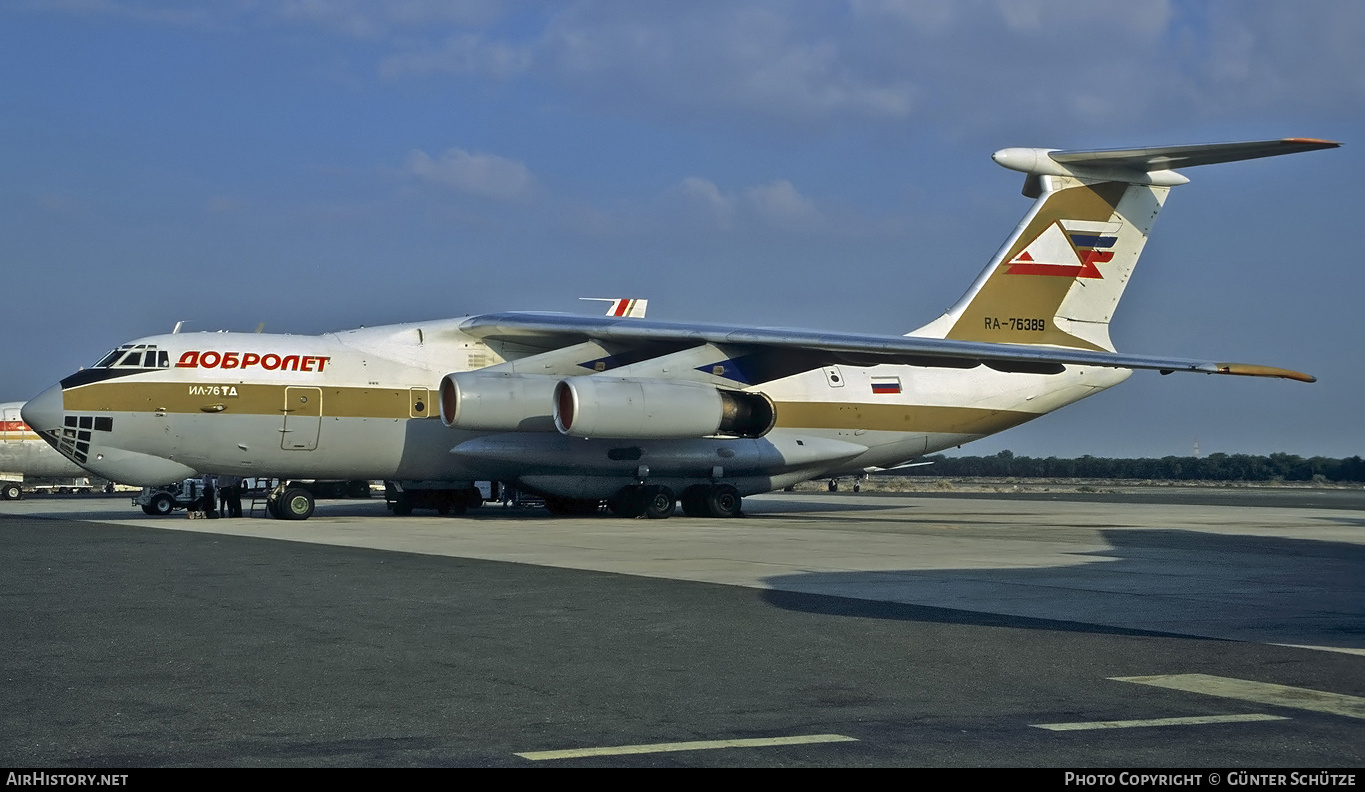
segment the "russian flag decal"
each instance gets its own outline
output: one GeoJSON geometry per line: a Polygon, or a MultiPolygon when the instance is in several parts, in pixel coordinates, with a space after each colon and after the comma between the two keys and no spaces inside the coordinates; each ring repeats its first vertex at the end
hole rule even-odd
{"type": "Polygon", "coordinates": [[[873,394],[900,394],[902,390],[899,377],[873,377],[871,381],[871,386],[873,394]]]}

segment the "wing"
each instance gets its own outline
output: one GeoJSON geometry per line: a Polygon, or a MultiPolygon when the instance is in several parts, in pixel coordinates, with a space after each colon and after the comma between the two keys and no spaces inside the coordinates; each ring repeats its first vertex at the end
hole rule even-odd
{"type": "MultiPolygon", "coordinates": [[[[962,341],[932,338],[706,324],[695,324],[544,313],[506,312],[472,316],[460,325],[464,332],[494,344],[550,355],[582,351],[574,364],[585,374],[614,370],[618,376],[661,376],[730,385],[754,385],[828,365],[843,364],[858,366],[901,364],[940,368],[974,368],[982,365],[1002,371],[1054,374],[1071,365],[1268,377],[1314,382],[1316,378],[1296,371],[1260,365],[1136,355],[1047,346],[962,341]]],[[[559,360],[560,372],[567,360],[559,360]]]]}

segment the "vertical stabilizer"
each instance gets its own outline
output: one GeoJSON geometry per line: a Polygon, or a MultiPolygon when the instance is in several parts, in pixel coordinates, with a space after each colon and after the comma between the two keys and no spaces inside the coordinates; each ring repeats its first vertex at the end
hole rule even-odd
{"type": "Polygon", "coordinates": [[[1037,201],[965,295],[945,314],[909,335],[970,341],[1046,345],[1115,351],[1107,328],[1171,186],[1189,181],[1171,169],[1334,147],[1340,144],[1312,139],[1283,140],[1103,151],[1056,151],[1040,149],[1004,149],[993,156],[1000,165],[1027,173],[1024,193],[1037,201]]]}

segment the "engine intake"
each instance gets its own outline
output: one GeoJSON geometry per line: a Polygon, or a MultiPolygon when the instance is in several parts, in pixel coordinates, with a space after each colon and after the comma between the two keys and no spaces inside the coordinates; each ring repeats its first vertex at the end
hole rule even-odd
{"type": "Polygon", "coordinates": [[[564,379],[555,386],[553,401],[555,426],[565,435],[583,438],[676,439],[723,435],[756,438],[767,434],[776,422],[775,406],[769,397],[761,393],[724,391],[705,384],[644,379],[629,379],[586,376],[564,379]]]}
{"type": "Polygon", "coordinates": [[[550,376],[470,372],[459,372],[443,376],[439,390],[441,420],[446,426],[472,430],[501,431],[552,431],[554,427],[552,416],[552,400],[559,378],[550,376]]]}

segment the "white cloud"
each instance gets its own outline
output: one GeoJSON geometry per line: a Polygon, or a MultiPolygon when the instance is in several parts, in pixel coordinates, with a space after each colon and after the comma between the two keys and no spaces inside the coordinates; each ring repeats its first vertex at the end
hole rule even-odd
{"type": "Polygon", "coordinates": [[[808,227],[821,221],[821,217],[813,202],[801,195],[789,180],[779,180],[769,184],[750,188],[745,193],[748,204],[765,220],[776,225],[791,227],[808,227]]]}
{"type": "Polygon", "coordinates": [[[489,24],[500,17],[508,3],[497,0],[463,0],[459,3],[448,0],[284,0],[266,6],[267,11],[287,21],[318,26],[353,38],[372,39],[437,29],[447,29],[451,26],[473,26],[489,24]]]}
{"type": "Polygon", "coordinates": [[[423,48],[386,57],[381,60],[379,68],[382,75],[389,78],[399,77],[406,73],[422,73],[443,72],[458,75],[481,75],[499,79],[507,79],[527,70],[532,66],[533,53],[528,47],[518,47],[499,41],[488,41],[475,34],[460,34],[450,37],[440,48],[423,48]]]}
{"type": "Polygon", "coordinates": [[[21,4],[33,10],[64,13],[82,16],[124,18],[155,24],[166,24],[181,27],[195,27],[207,29],[218,27],[226,20],[241,14],[251,6],[250,0],[227,0],[212,7],[188,7],[183,3],[171,2],[167,0],[26,0],[21,4]]]}
{"type": "Polygon", "coordinates": [[[1282,0],[847,0],[843,3],[793,3],[782,0],[691,0],[686,3],[643,3],[620,0],[466,0],[229,0],[190,7],[172,0],[20,0],[26,12],[132,18],[146,23],[237,31],[286,28],[304,35],[366,42],[342,55],[371,65],[374,74],[395,80],[416,75],[445,75],[464,82],[486,80],[533,88],[573,111],[691,125],[702,123],[782,134],[853,126],[879,134],[919,134],[1078,133],[1075,137],[1192,122],[1263,124],[1269,114],[1307,110],[1358,114],[1365,96],[1365,4],[1345,2],[1287,3],[1282,0]]]}
{"type": "Polygon", "coordinates": [[[651,114],[772,118],[807,121],[844,117],[903,118],[913,105],[914,91],[900,75],[866,70],[845,55],[845,45],[857,46],[821,29],[818,22],[783,4],[689,3],[685,4],[608,6],[579,2],[552,19],[538,45],[550,75],[584,98],[616,108],[628,105],[651,114]]]}
{"type": "Polygon", "coordinates": [[[736,200],[732,197],[724,195],[712,181],[698,177],[686,177],[672,192],[685,211],[690,210],[721,229],[729,228],[733,222],[736,209],[736,200]]]}
{"type": "Polygon", "coordinates": [[[1365,5],[1357,3],[1283,4],[1268,3],[1243,6],[1218,5],[1208,10],[1205,22],[1211,37],[1195,72],[1194,97],[1200,105],[1221,113],[1246,109],[1322,107],[1336,107],[1356,114],[1365,98],[1365,49],[1359,45],[1365,37],[1365,5]]]}
{"type": "Polygon", "coordinates": [[[537,188],[536,180],[523,163],[491,154],[472,153],[452,147],[435,160],[422,150],[414,150],[408,155],[405,171],[423,182],[447,188],[470,195],[506,201],[524,200],[532,197],[537,188]]]}
{"type": "Polygon", "coordinates": [[[879,17],[893,18],[924,33],[937,34],[947,31],[958,18],[959,0],[850,0],[850,6],[855,15],[875,19],[879,17]]]}
{"type": "Polygon", "coordinates": [[[767,184],[748,187],[733,193],[724,192],[712,180],[693,176],[685,179],[661,196],[666,224],[674,226],[698,223],[714,229],[729,230],[741,227],[777,227],[785,229],[811,229],[824,225],[825,219],[812,200],[802,195],[789,180],[778,180],[767,184]]]}

